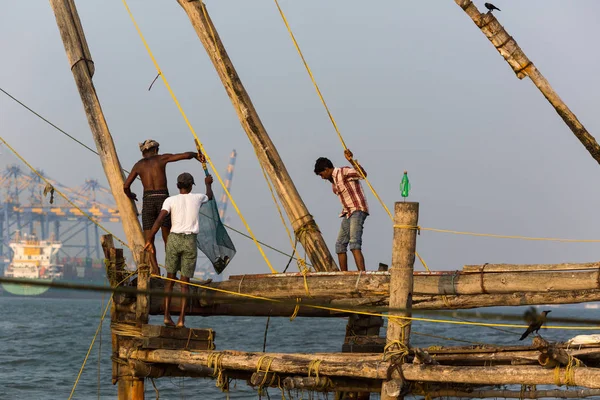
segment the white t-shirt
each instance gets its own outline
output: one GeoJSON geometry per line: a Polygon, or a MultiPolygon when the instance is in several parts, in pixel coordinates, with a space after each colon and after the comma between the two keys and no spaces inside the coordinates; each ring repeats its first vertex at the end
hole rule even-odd
{"type": "Polygon", "coordinates": [[[171,214],[171,233],[195,234],[199,233],[199,211],[202,204],[208,202],[209,198],[204,194],[189,193],[187,194],[180,194],[169,197],[163,202],[162,210],[165,210],[171,214]]]}

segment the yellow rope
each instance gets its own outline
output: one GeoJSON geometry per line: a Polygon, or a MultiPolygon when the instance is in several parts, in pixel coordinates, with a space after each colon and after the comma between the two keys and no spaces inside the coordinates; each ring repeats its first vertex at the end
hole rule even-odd
{"type": "MultiPolygon", "coordinates": [[[[332,114],[329,109],[309,66],[297,42],[285,15],[279,4],[278,0],[274,0],[284,23],[296,49],[304,65],[311,80],[322,103],[336,132],[344,150],[348,149],[332,114]]],[[[355,168],[364,180],[373,194],[382,206],[388,215],[391,221],[393,222],[393,215],[369,181],[360,168],[355,168]]],[[[426,264],[424,263],[422,258],[415,252],[421,262],[426,270],[430,271],[426,264]]]]}
{"type": "MultiPolygon", "coordinates": [[[[258,385],[259,389],[263,389],[261,388],[266,384],[269,372],[269,370],[274,359],[274,358],[266,355],[262,355],[259,359],[257,363],[257,373],[264,373],[263,379],[261,383],[258,385]],[[261,365],[264,360],[267,360],[266,366],[265,370],[261,370],[261,365]]],[[[277,374],[273,374],[271,381],[268,386],[269,386],[274,382],[276,375],[277,374]]]]}
{"type": "Polygon", "coordinates": [[[296,299],[297,303],[294,309],[292,316],[290,317],[290,321],[292,321],[296,318],[298,313],[300,309],[300,303],[302,299],[300,298],[298,298],[296,299]]]}
{"type": "MultiPolygon", "coordinates": [[[[111,235],[119,242],[125,246],[128,247],[126,243],[115,235],[102,225],[89,214],[84,211],[72,201],[64,194],[60,190],[53,186],[55,192],[59,194],[62,198],[79,211],[93,223],[107,233],[111,235]]],[[[42,175],[17,152],[13,147],[8,144],[4,138],[0,137],[0,140],[4,145],[29,168],[43,181],[47,184],[51,185],[47,178],[42,175]]]]}
{"type": "MultiPolygon", "coordinates": [[[[449,320],[414,317],[408,317],[390,316],[386,314],[354,310],[308,304],[303,304],[302,307],[332,311],[341,313],[356,314],[371,316],[376,316],[384,318],[396,318],[409,320],[436,323],[444,323],[454,325],[480,326],[489,327],[527,328],[528,325],[507,324],[449,320]]],[[[279,303],[283,302],[282,300],[274,299],[266,297],[234,292],[227,290],[188,282],[184,282],[155,274],[151,274],[152,277],[175,282],[231,295],[254,299],[279,303]]],[[[576,330],[599,330],[600,326],[558,326],[544,325],[544,328],[549,329],[576,330]]],[[[297,304],[296,306],[299,310],[301,298],[297,298],[297,304]]]]}
{"type": "Polygon", "coordinates": [[[308,367],[308,375],[306,376],[310,377],[311,376],[311,372],[314,372],[316,379],[317,377],[317,382],[319,378],[319,369],[320,365],[322,362],[322,360],[315,359],[310,361],[308,367]]]}
{"type": "MultiPolygon", "coordinates": [[[[75,381],[70,394],[68,400],[72,399],[76,388],[88,359],[96,339],[101,330],[102,324],[100,323],[97,328],[93,338],[91,342],[81,367],[75,381]]],[[[112,295],[105,308],[102,316],[100,321],[103,321],[111,304],[112,295]]]]}
{"type": "Polygon", "coordinates": [[[311,297],[310,296],[310,294],[307,279],[307,274],[311,271],[306,267],[306,263],[304,259],[298,258],[298,261],[297,259],[299,270],[300,270],[303,277],[303,281],[305,289],[307,296],[311,297]]]}
{"type": "Polygon", "coordinates": [[[207,360],[207,367],[213,369],[212,377],[216,377],[216,381],[215,386],[224,391],[226,391],[227,381],[223,374],[222,360],[225,354],[219,352],[215,352],[208,355],[207,360]]]}
{"type": "MultiPolygon", "coordinates": [[[[96,339],[100,332],[102,325],[102,323],[105,318],[109,308],[113,300],[113,294],[111,294],[100,320],[100,322],[97,328],[89,347],[81,367],[79,371],[73,386],[70,394],[67,400],[71,400],[74,394],[76,388],[80,379],[90,354],[96,339]]],[[[138,272],[135,270],[117,284],[116,286],[120,286],[124,282],[132,276],[138,272]]]]}
{"type": "Polygon", "coordinates": [[[557,242],[580,243],[600,243],[600,239],[572,239],[558,238],[536,237],[531,237],[516,235],[505,235],[481,233],[460,231],[442,229],[422,227],[420,226],[394,225],[395,228],[408,229],[414,229],[420,231],[429,231],[441,233],[446,233],[462,235],[466,235],[480,237],[487,237],[507,239],[514,239],[534,241],[553,241],[557,242]]]}
{"type": "Polygon", "coordinates": [[[222,179],[207,153],[202,143],[199,139],[194,129],[182,108],[178,100],[170,86],[164,74],[161,70],[150,48],[137,23],[128,5],[126,0],[122,0],[123,3],[137,32],[145,47],[156,69],[183,118],[193,136],[202,152],[205,156],[207,162],[210,166],[235,210],[238,214],[245,227],[258,249],[272,273],[278,273],[272,266],[269,260],[241,212],[222,179]]]}
{"type": "MultiPolygon", "coordinates": [[[[276,198],[272,184],[270,180],[267,175],[265,170],[261,163],[259,162],[263,176],[267,184],[273,201],[275,205],[291,245],[292,249],[292,256],[295,256],[300,270],[305,275],[301,266],[301,262],[308,272],[305,261],[301,259],[296,246],[293,241],[291,234],[284,217],[279,204],[276,198]]],[[[305,285],[308,295],[308,288],[306,280],[306,276],[304,276],[305,285]]]]}

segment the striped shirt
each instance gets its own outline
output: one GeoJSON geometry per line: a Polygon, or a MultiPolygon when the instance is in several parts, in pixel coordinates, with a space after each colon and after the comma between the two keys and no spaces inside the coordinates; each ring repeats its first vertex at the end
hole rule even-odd
{"type": "Polygon", "coordinates": [[[342,167],[340,168],[334,168],[332,175],[333,182],[332,185],[333,192],[338,196],[342,205],[342,210],[340,217],[344,216],[348,218],[356,211],[362,211],[368,214],[369,213],[366,199],[359,179],[363,178],[356,169],[349,167],[342,167]]]}

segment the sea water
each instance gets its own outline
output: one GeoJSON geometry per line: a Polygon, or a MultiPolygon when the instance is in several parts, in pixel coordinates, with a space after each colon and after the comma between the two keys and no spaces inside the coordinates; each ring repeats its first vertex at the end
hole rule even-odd
{"type": "MultiPolygon", "coordinates": [[[[0,399],[52,400],[57,399],[68,399],[97,328],[106,299],[55,299],[0,297],[0,399]]],[[[292,321],[288,318],[271,318],[268,326],[266,352],[339,352],[344,339],[346,320],[341,318],[298,318],[292,321]]],[[[504,345],[531,344],[529,337],[523,343],[518,340],[522,330],[505,328],[496,329],[461,325],[414,322],[411,345],[425,347],[433,345],[457,346],[477,342],[504,345]],[[418,332],[458,339],[453,341],[418,335],[418,332]]],[[[186,326],[194,328],[212,328],[216,333],[216,349],[262,352],[267,317],[186,317],[186,326]]],[[[109,320],[107,316],[75,389],[73,399],[116,399],[116,386],[111,385],[111,346],[109,320]]],[[[154,379],[160,399],[226,399],[227,395],[216,388],[215,381],[207,379],[167,378],[154,379]]],[[[543,308],[553,310],[549,317],[575,317],[600,320],[600,309],[584,309],[582,305],[559,307],[547,306],[543,308]]],[[[257,399],[260,395],[243,381],[233,381],[229,395],[229,399],[257,399]]],[[[545,340],[564,341],[579,334],[600,333],[595,331],[540,330],[545,340]]],[[[523,307],[498,307],[479,310],[504,315],[518,315],[525,311],[523,307]]],[[[157,398],[153,385],[148,380],[145,386],[147,400],[157,398]]],[[[270,398],[282,398],[278,390],[269,390],[270,398]]],[[[162,322],[161,316],[151,316],[151,323],[158,324],[162,322]]],[[[319,394],[313,398],[334,398],[330,395],[319,394]]],[[[297,398],[309,398],[308,394],[299,394],[297,398]]],[[[372,394],[371,399],[378,399],[378,395],[372,394]]],[[[410,396],[419,399],[423,396],[410,396]]]]}

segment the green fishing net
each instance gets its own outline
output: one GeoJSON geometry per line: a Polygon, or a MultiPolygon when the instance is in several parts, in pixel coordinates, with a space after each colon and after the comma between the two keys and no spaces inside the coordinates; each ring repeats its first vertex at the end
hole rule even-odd
{"type": "Polygon", "coordinates": [[[221,274],[222,272],[229,263],[236,253],[235,247],[220,219],[217,204],[213,198],[201,206],[199,221],[199,232],[197,236],[197,246],[211,262],[217,274],[221,274]]]}

